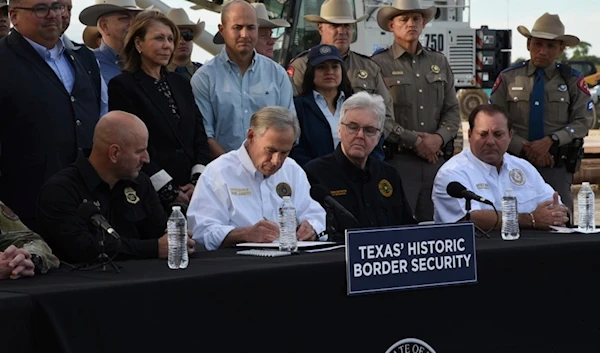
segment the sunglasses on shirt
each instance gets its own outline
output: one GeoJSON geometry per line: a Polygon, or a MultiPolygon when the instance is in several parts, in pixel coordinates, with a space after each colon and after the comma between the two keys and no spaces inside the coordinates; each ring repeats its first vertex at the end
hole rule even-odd
{"type": "Polygon", "coordinates": [[[194,33],[190,31],[182,31],[181,34],[182,39],[185,41],[192,41],[194,37],[194,33]]]}

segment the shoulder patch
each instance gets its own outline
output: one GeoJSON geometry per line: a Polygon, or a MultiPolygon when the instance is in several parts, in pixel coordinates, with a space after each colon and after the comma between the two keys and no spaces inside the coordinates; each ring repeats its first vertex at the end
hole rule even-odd
{"type": "Polygon", "coordinates": [[[502,75],[498,75],[498,76],[492,88],[491,94],[493,94],[501,83],[502,83],[502,75]]]}
{"type": "Polygon", "coordinates": [[[300,53],[290,61],[290,64],[294,62],[294,60],[295,60],[303,56],[307,55],[310,50],[311,49],[306,49],[308,50],[305,50],[300,53]]]}
{"type": "Polygon", "coordinates": [[[511,71],[515,69],[521,68],[525,66],[529,63],[529,60],[528,60],[521,62],[511,66],[503,70],[502,72],[506,72],[511,71]]]}
{"type": "Polygon", "coordinates": [[[289,77],[292,78],[293,78],[295,72],[295,68],[294,67],[290,65],[290,67],[289,65],[286,71],[289,77]]]}
{"type": "Polygon", "coordinates": [[[577,85],[582,92],[583,90],[583,93],[589,96],[590,96],[590,92],[586,83],[583,76],[580,76],[577,81],[577,85]]]}

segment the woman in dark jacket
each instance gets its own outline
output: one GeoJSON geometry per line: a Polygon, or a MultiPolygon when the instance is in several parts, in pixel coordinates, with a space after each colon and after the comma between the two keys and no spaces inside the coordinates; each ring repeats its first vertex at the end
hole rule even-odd
{"type": "Polygon", "coordinates": [[[166,70],[180,39],[180,33],[176,25],[163,14],[156,11],[144,11],[136,16],[128,32],[123,53],[124,57],[124,73],[112,79],[108,85],[109,110],[119,110],[128,112],[137,116],[145,122],[149,132],[148,150],[151,161],[141,170],[149,175],[154,187],[165,207],[172,203],[189,204],[197,179],[210,159],[207,138],[203,124],[203,118],[195,103],[190,83],[179,75],[166,70]]]}
{"type": "Polygon", "coordinates": [[[303,95],[294,99],[295,106],[301,129],[301,135],[298,145],[294,147],[290,155],[296,162],[302,166],[311,160],[333,152],[339,141],[338,131],[337,127],[342,104],[352,93],[350,82],[343,64],[344,62],[337,48],[330,45],[319,45],[310,49],[306,70],[303,82],[303,95]]]}

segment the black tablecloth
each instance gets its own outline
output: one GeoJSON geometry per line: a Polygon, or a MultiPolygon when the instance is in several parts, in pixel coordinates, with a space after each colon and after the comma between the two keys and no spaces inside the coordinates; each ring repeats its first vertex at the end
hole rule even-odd
{"type": "MultiPolygon", "coordinates": [[[[478,283],[474,284],[346,297],[344,250],[276,258],[247,257],[236,255],[234,249],[198,254],[191,261],[187,270],[169,270],[165,260],[132,261],[122,263],[122,273],[60,271],[28,279],[0,282],[0,292],[23,293],[17,297],[0,295],[0,323],[7,314],[19,318],[19,324],[28,328],[18,337],[34,336],[33,351],[48,352],[262,352],[384,352],[398,340],[409,337],[421,338],[439,352],[600,352],[600,287],[597,273],[600,268],[600,235],[564,235],[526,231],[518,241],[502,241],[496,233],[493,239],[477,239],[478,283]],[[28,302],[22,295],[31,296],[28,302]]],[[[15,345],[20,344],[10,325],[1,323],[0,340],[15,345]]]]}

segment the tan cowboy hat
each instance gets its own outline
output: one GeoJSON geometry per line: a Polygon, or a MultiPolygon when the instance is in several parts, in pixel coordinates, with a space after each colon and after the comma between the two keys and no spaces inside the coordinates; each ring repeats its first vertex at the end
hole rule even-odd
{"type": "Polygon", "coordinates": [[[197,38],[204,31],[205,27],[205,22],[200,20],[195,24],[190,20],[185,10],[181,8],[171,8],[167,15],[167,16],[178,28],[183,29],[188,29],[194,32],[194,38],[197,38]]]}
{"type": "Polygon", "coordinates": [[[79,18],[80,22],[88,26],[96,26],[99,18],[104,15],[110,13],[114,12],[129,11],[141,11],[145,9],[140,8],[135,4],[135,0],[95,0],[95,5],[90,6],[81,11],[79,18]]]}
{"type": "Polygon", "coordinates": [[[349,0],[326,0],[322,5],[320,11],[320,15],[305,15],[304,20],[308,22],[319,23],[346,24],[351,24],[363,21],[369,16],[365,15],[355,19],[353,12],[352,5],[349,0]]]}
{"type": "Polygon", "coordinates": [[[92,49],[94,49],[98,48],[97,39],[101,37],[101,35],[99,32],[98,28],[94,26],[86,26],[83,32],[83,41],[85,45],[92,49]]]}
{"type": "MultiPolygon", "coordinates": [[[[290,27],[290,23],[288,21],[281,19],[270,19],[267,9],[263,3],[250,3],[255,8],[257,16],[259,28],[273,28],[290,27]]],[[[220,32],[217,32],[213,38],[213,44],[224,44],[224,40],[220,32]]]]}
{"type": "Polygon", "coordinates": [[[421,7],[419,0],[395,0],[392,5],[380,8],[377,15],[377,22],[381,29],[390,32],[388,21],[401,14],[409,12],[417,12],[422,14],[424,18],[424,24],[426,24],[434,18],[437,10],[435,6],[424,8],[421,7]]]}
{"type": "Polygon", "coordinates": [[[565,28],[558,15],[552,15],[548,13],[544,13],[541,17],[537,19],[532,28],[531,33],[526,27],[522,26],[517,27],[518,32],[527,38],[533,38],[531,37],[553,40],[560,40],[567,46],[575,46],[581,41],[578,37],[570,35],[565,35],[565,28]]]}

